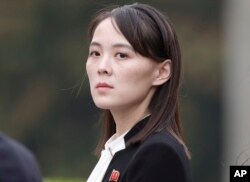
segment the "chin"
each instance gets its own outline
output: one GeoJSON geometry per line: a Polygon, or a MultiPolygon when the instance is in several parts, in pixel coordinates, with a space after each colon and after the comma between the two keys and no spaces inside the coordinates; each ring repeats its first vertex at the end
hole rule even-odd
{"type": "Polygon", "coordinates": [[[96,106],[97,107],[101,109],[106,109],[104,110],[109,109],[111,108],[110,104],[102,102],[95,102],[97,101],[94,102],[96,106]]]}

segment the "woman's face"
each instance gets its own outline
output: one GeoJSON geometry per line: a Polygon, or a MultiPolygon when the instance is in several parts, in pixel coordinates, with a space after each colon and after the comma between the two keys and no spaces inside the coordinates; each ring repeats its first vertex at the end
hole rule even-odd
{"type": "Polygon", "coordinates": [[[86,65],[87,74],[89,79],[91,92],[92,97],[97,107],[104,109],[123,109],[136,107],[142,104],[146,104],[148,105],[155,90],[154,82],[157,63],[135,52],[133,48],[123,35],[119,32],[118,28],[115,29],[110,18],[107,18],[98,25],[93,35],[93,37],[89,47],[89,54],[86,65]]]}

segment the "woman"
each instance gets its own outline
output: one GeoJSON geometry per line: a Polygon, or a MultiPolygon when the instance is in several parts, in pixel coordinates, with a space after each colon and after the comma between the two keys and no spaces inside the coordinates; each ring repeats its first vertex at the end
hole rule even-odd
{"type": "Polygon", "coordinates": [[[181,59],[180,50],[177,38],[173,28],[166,17],[156,9],[148,5],[135,3],[137,4],[127,5],[110,10],[104,10],[98,13],[89,25],[89,36],[90,40],[89,53],[86,65],[86,69],[90,84],[91,94],[96,106],[104,110],[103,117],[103,135],[100,139],[97,151],[101,156],[97,164],[86,182],[105,182],[109,181],[138,182],[153,182],[157,181],[176,182],[190,182],[191,178],[188,158],[189,154],[183,140],[181,124],[179,119],[178,100],[178,94],[180,82],[181,68],[181,59]]]}

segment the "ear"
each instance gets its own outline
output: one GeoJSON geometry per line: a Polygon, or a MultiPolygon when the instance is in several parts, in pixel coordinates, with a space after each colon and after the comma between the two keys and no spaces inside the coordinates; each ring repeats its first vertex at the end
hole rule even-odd
{"type": "Polygon", "coordinates": [[[152,85],[157,86],[161,85],[168,81],[171,75],[171,61],[172,60],[168,59],[163,62],[162,61],[159,65],[158,64],[156,69],[155,71],[155,75],[154,80],[152,84],[152,85]]]}

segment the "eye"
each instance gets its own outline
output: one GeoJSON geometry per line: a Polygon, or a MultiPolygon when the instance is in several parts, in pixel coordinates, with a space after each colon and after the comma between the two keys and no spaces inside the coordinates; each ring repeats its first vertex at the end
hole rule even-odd
{"type": "Polygon", "coordinates": [[[97,51],[90,51],[89,56],[98,57],[100,56],[100,53],[97,51]]]}
{"type": "Polygon", "coordinates": [[[120,52],[116,54],[115,57],[117,57],[119,59],[127,59],[128,57],[128,55],[124,53],[120,53],[120,52]]]}

